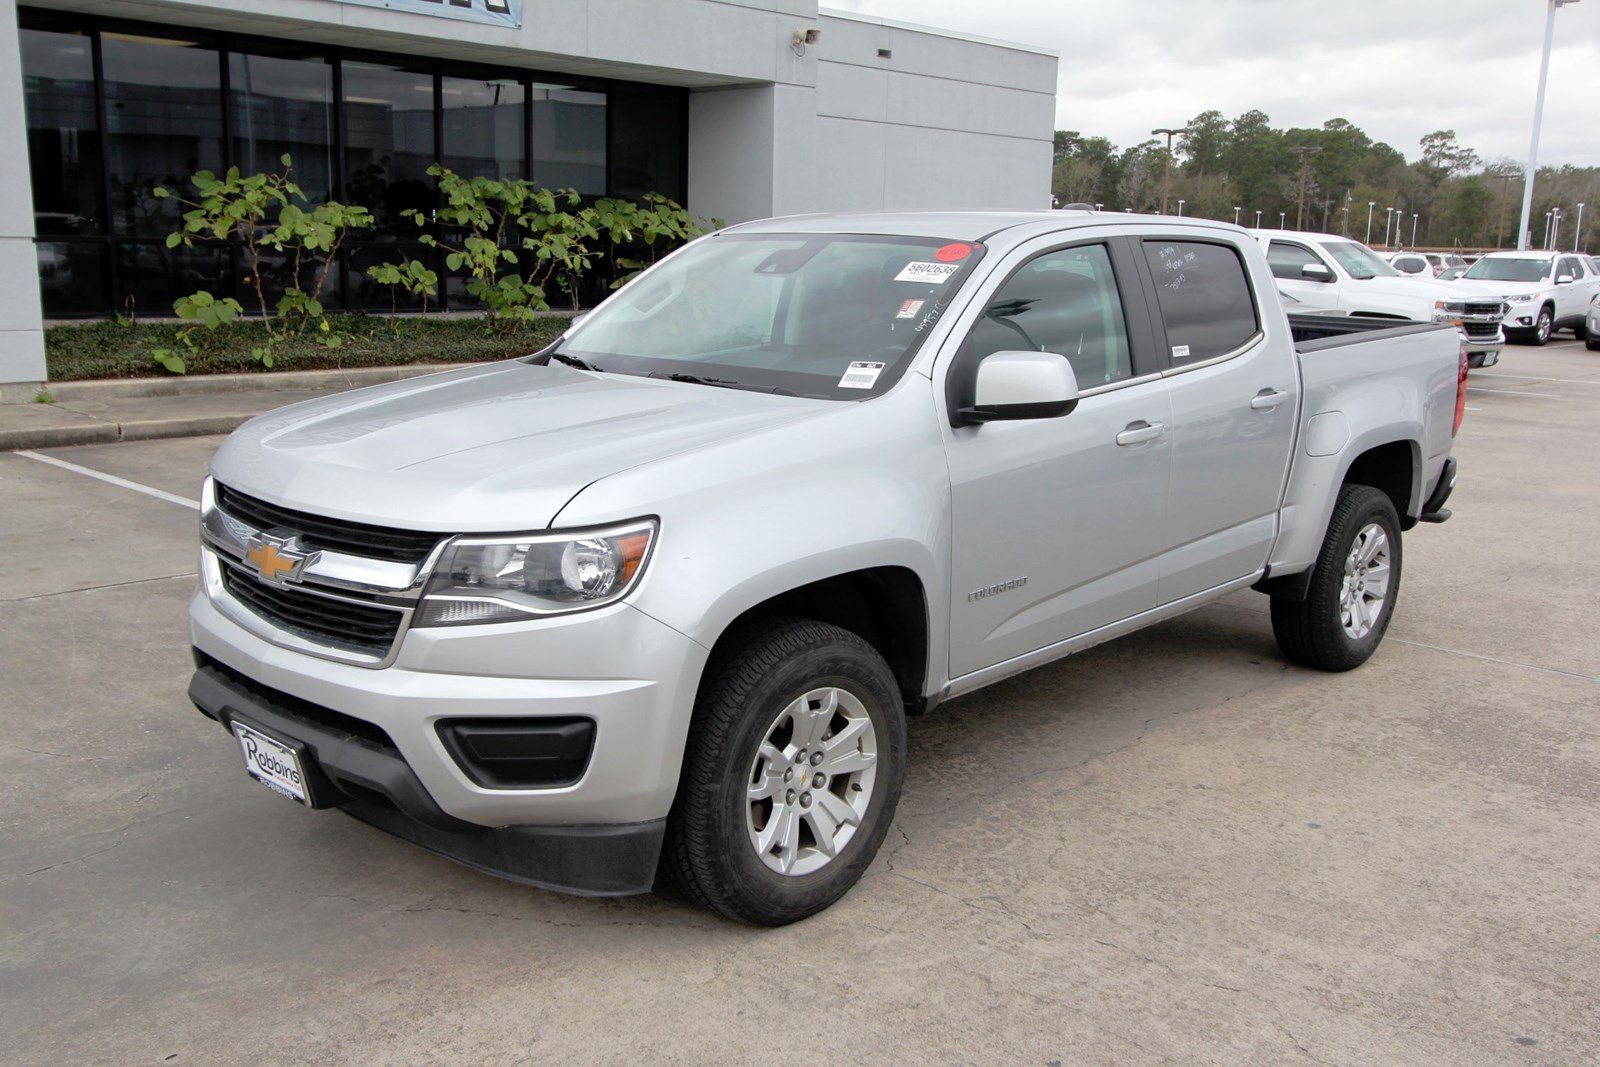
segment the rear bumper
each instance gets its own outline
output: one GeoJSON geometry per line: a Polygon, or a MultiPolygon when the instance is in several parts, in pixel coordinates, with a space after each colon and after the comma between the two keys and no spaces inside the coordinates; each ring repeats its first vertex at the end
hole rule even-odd
{"type": "Polygon", "coordinates": [[[647,892],[651,888],[664,832],[664,817],[628,823],[484,826],[458,819],[443,810],[382,730],[253,683],[197,650],[197,667],[188,694],[198,709],[227,728],[236,717],[285,739],[301,742],[312,759],[310,789],[318,807],[340,807],[361,820],[436,853],[492,874],[540,887],[587,895],[623,895],[647,892]]]}

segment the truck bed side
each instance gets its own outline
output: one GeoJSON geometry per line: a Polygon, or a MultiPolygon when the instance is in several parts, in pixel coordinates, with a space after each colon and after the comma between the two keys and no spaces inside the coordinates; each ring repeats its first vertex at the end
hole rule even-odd
{"type": "Polygon", "coordinates": [[[1284,498],[1280,532],[1271,556],[1269,574],[1276,576],[1305,571],[1315,560],[1340,489],[1353,465],[1363,461],[1365,470],[1381,462],[1391,469],[1397,508],[1406,527],[1415,521],[1440,474],[1451,447],[1461,346],[1459,331],[1447,324],[1419,324],[1392,328],[1360,330],[1298,341],[1307,331],[1297,328],[1296,350],[1302,382],[1302,415],[1284,498]]]}

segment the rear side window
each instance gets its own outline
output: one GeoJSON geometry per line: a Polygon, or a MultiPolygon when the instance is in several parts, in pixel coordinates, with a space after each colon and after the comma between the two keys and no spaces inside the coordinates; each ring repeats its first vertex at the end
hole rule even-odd
{"type": "Polygon", "coordinates": [[[1120,297],[1107,249],[1101,245],[1086,245],[1045,253],[1024,264],[997,290],[971,334],[978,360],[999,351],[1016,350],[1051,352],[1064,356],[1072,365],[1079,387],[1085,389],[1126,379],[1132,375],[1129,341],[1120,297]]]}
{"type": "Polygon", "coordinates": [[[1269,266],[1274,277],[1287,280],[1300,280],[1304,278],[1302,268],[1308,265],[1319,265],[1322,261],[1305,246],[1274,240],[1269,244],[1268,253],[1269,266]]]}
{"type": "Polygon", "coordinates": [[[1144,241],[1144,251],[1155,285],[1173,365],[1217,357],[1240,347],[1259,331],[1257,312],[1243,263],[1236,249],[1224,245],[1181,241],[1144,241]]]}

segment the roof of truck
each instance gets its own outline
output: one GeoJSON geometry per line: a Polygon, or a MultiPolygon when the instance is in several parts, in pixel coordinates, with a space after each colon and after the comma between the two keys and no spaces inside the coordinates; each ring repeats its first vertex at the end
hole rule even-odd
{"type": "Polygon", "coordinates": [[[1028,212],[987,211],[826,213],[786,216],[732,225],[722,232],[813,233],[836,233],[938,238],[968,241],[982,240],[1003,231],[1024,227],[1044,227],[1064,229],[1138,221],[1191,228],[1233,227],[1212,220],[1137,214],[1060,209],[1050,211],[1028,212]]]}

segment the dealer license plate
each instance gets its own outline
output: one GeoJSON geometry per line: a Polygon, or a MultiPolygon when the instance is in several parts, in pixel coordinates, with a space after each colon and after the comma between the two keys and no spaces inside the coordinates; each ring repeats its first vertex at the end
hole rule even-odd
{"type": "Polygon", "coordinates": [[[311,806],[311,799],[304,764],[299,748],[285,743],[241,722],[235,720],[230,724],[240,744],[248,773],[270,789],[299,803],[311,806]]]}

